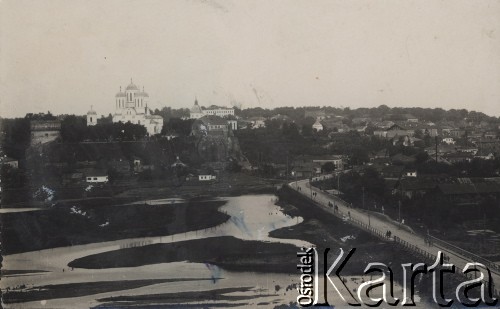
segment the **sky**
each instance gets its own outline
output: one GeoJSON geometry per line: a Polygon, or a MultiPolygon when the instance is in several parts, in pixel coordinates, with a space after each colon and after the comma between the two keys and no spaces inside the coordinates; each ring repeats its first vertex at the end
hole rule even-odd
{"type": "Polygon", "coordinates": [[[281,106],[375,107],[384,104],[389,106],[469,109],[500,117],[500,1],[476,0],[379,0],[314,0],[136,0],[0,0],[0,117],[24,116],[28,112],[51,112],[55,114],[85,114],[92,106],[100,114],[114,113],[114,97],[120,86],[126,87],[132,78],[134,83],[150,94],[150,108],[190,108],[196,97],[201,105],[211,105],[271,108],[281,106]]]}

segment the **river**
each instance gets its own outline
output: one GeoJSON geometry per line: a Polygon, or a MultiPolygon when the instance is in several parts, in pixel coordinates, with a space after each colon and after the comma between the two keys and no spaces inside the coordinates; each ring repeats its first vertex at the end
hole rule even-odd
{"type": "MultiPolygon", "coordinates": [[[[193,278],[193,281],[181,281],[155,284],[142,287],[76,297],[61,298],[10,304],[5,308],[88,308],[102,304],[98,299],[110,297],[186,292],[196,292],[238,287],[250,289],[243,291],[235,292],[227,295],[251,296],[250,300],[237,301],[225,300],[198,300],[191,304],[215,305],[216,303],[240,307],[253,307],[258,306],[272,308],[278,305],[296,302],[297,290],[286,288],[299,283],[299,274],[237,272],[224,270],[214,265],[184,262],[164,263],[135,267],[100,269],[69,269],[67,264],[75,259],[94,254],[130,247],[134,247],[160,243],[167,243],[221,236],[231,236],[241,239],[292,244],[299,247],[312,245],[307,242],[295,239],[278,239],[269,237],[269,232],[278,229],[295,225],[303,221],[302,217],[291,217],[283,213],[279,206],[275,205],[277,197],[273,195],[245,195],[237,197],[218,198],[227,202],[218,210],[228,214],[231,218],[221,225],[211,228],[173,235],[127,239],[29,252],[4,256],[4,269],[28,272],[21,275],[4,276],[0,282],[3,292],[8,288],[20,291],[47,285],[107,281],[154,279],[180,279],[193,278]],[[209,280],[214,277],[223,278],[218,280],[209,280]],[[21,284],[27,287],[20,288],[21,284]]],[[[179,201],[168,201],[165,205],[159,200],[137,202],[167,207],[179,201]]]]}
{"type": "MultiPolygon", "coordinates": [[[[304,241],[291,239],[276,239],[268,236],[270,231],[302,222],[302,218],[286,216],[275,203],[277,199],[274,195],[247,195],[237,197],[219,198],[227,202],[219,210],[229,215],[230,219],[221,225],[211,228],[173,235],[127,239],[43,250],[10,255],[4,257],[4,269],[13,270],[43,270],[43,273],[24,274],[20,276],[7,276],[2,279],[1,284],[2,289],[25,285],[29,288],[45,285],[86,282],[125,280],[189,278],[209,278],[213,276],[214,268],[204,264],[183,262],[158,264],[127,268],[119,268],[92,270],[88,269],[68,269],[67,264],[72,260],[93,254],[124,248],[160,243],[166,243],[220,236],[233,236],[240,239],[287,243],[297,246],[309,246],[310,244],[304,241]]],[[[196,291],[240,286],[245,287],[252,287],[256,298],[259,302],[286,301],[293,301],[296,296],[294,292],[287,292],[288,296],[280,293],[279,297],[257,297],[262,294],[276,294],[275,287],[279,285],[285,287],[293,283],[297,276],[278,274],[260,274],[249,272],[231,272],[220,269],[218,276],[224,278],[215,282],[206,280],[160,284],[134,289],[108,293],[104,293],[74,298],[65,298],[15,304],[8,304],[12,308],[38,308],[42,306],[48,308],[86,308],[100,304],[95,299],[120,295],[137,295],[153,293],[169,293],[181,291],[196,291]]],[[[148,204],[159,204],[154,201],[148,201],[148,204]]],[[[169,207],[170,203],[163,205],[157,207],[169,207]]]]}

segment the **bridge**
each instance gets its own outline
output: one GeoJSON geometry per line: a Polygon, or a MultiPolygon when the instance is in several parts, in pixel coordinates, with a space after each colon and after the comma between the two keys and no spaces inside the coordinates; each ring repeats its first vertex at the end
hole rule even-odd
{"type": "MultiPolygon", "coordinates": [[[[382,239],[388,239],[395,242],[396,244],[430,260],[435,260],[438,251],[442,251],[448,262],[455,265],[457,272],[461,273],[464,266],[468,263],[474,262],[483,264],[490,270],[492,279],[492,289],[494,296],[499,297],[499,286],[497,285],[500,280],[500,265],[434,237],[427,235],[418,235],[410,229],[395,221],[381,219],[359,209],[353,208],[351,204],[334,195],[330,194],[310,185],[309,179],[291,181],[288,186],[311,200],[314,204],[328,212],[382,239]],[[386,233],[390,230],[390,236],[386,233]]],[[[473,271],[463,276],[470,279],[474,278],[473,271]]],[[[332,176],[324,176],[311,179],[314,181],[322,179],[332,176]]],[[[490,283],[485,280],[486,286],[490,283]]]]}

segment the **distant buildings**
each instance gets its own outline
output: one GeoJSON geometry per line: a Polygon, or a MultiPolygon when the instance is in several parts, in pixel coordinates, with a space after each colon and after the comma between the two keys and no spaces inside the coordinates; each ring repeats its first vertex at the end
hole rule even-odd
{"type": "Polygon", "coordinates": [[[228,121],[220,117],[214,116],[204,116],[195,120],[192,126],[192,135],[197,136],[208,136],[206,135],[215,136],[221,136],[227,138],[229,129],[233,128],[229,126],[228,121]]]}
{"type": "Polygon", "coordinates": [[[198,119],[206,115],[212,115],[225,118],[225,117],[230,116],[234,116],[234,109],[232,108],[221,107],[213,105],[206,109],[202,109],[199,105],[197,100],[196,98],[193,106],[190,110],[190,118],[193,119],[198,119]]]}
{"type": "Polygon", "coordinates": [[[442,142],[448,144],[446,145],[451,145],[455,144],[455,140],[451,137],[445,137],[447,138],[443,138],[442,141],[442,142]]]}
{"type": "Polygon", "coordinates": [[[319,156],[305,155],[301,155],[293,160],[291,163],[292,167],[291,171],[291,175],[298,178],[305,177],[311,177],[315,176],[320,175],[325,164],[330,163],[332,164],[335,170],[344,170],[344,157],[339,155],[327,155],[319,156]]]}
{"type": "Polygon", "coordinates": [[[265,124],[266,118],[262,117],[252,117],[248,119],[248,123],[249,123],[251,129],[265,128],[266,126],[266,122],[265,124]]]}
{"type": "Polygon", "coordinates": [[[408,122],[406,123],[399,123],[401,124],[396,123],[388,128],[382,128],[375,130],[373,134],[380,137],[388,139],[392,139],[396,137],[402,137],[407,136],[411,137],[415,135],[416,132],[420,132],[423,135],[428,135],[434,137],[438,135],[438,131],[436,127],[423,124],[420,124],[416,122],[408,122]]]}
{"type": "Polygon", "coordinates": [[[197,138],[196,146],[200,157],[207,162],[227,162],[230,157],[237,158],[241,157],[238,140],[233,133],[233,127],[231,121],[214,115],[206,115],[196,120],[195,119],[192,125],[191,135],[197,138]]]}
{"type": "Polygon", "coordinates": [[[31,140],[31,146],[43,144],[54,141],[60,137],[61,126],[61,122],[56,120],[33,120],[30,122],[31,140]]]}
{"type": "Polygon", "coordinates": [[[145,127],[149,135],[160,134],[163,126],[163,118],[158,115],[152,115],[151,111],[148,107],[149,95],[144,90],[140,91],[138,87],[132,81],[126,88],[124,93],[120,86],[120,91],[115,95],[115,112],[113,116],[113,123],[121,122],[124,123],[128,122],[141,125],[145,127]]]}
{"type": "Polygon", "coordinates": [[[206,115],[213,115],[221,117],[232,116],[234,116],[234,109],[232,108],[220,107],[214,106],[212,106],[207,109],[203,110],[206,115]]]}
{"type": "Polygon", "coordinates": [[[316,122],[312,125],[312,129],[318,131],[318,132],[323,130],[323,126],[320,121],[320,117],[319,116],[316,120],[316,122]]]}
{"type": "Polygon", "coordinates": [[[306,110],[304,113],[304,117],[307,118],[309,117],[317,119],[322,120],[326,118],[326,114],[324,110],[306,110]]]}
{"type": "Polygon", "coordinates": [[[212,123],[218,122],[217,126],[222,126],[230,128],[232,130],[238,130],[238,122],[234,116],[234,109],[232,108],[220,107],[213,105],[206,109],[202,109],[199,105],[196,98],[194,104],[190,111],[190,119],[204,119],[202,122],[211,124],[208,126],[213,126],[212,123]]]}

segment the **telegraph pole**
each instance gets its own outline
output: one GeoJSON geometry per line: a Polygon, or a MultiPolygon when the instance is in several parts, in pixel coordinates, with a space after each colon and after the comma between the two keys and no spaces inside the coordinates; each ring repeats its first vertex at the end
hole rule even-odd
{"type": "Polygon", "coordinates": [[[312,190],[312,175],[309,182],[310,191],[311,199],[313,199],[312,190]]]}
{"type": "Polygon", "coordinates": [[[286,177],[287,183],[288,185],[289,176],[288,172],[289,173],[288,157],[288,153],[287,151],[286,162],[286,177]]]}
{"type": "Polygon", "coordinates": [[[362,208],[365,209],[365,197],[364,193],[365,189],[363,185],[362,190],[362,208]]]}
{"type": "Polygon", "coordinates": [[[401,226],[401,199],[398,204],[398,218],[400,226],[401,226]]]}
{"type": "Polygon", "coordinates": [[[436,134],[435,139],[435,161],[438,162],[438,137],[436,134]]]}

